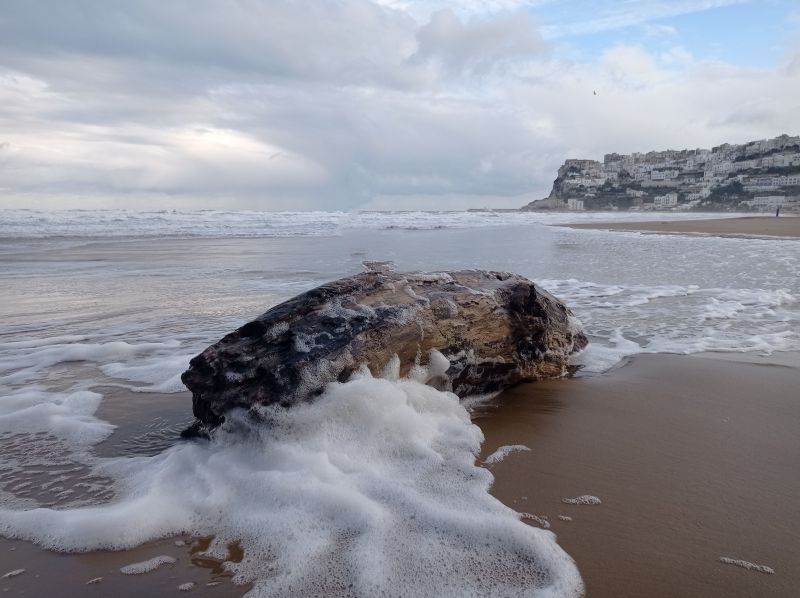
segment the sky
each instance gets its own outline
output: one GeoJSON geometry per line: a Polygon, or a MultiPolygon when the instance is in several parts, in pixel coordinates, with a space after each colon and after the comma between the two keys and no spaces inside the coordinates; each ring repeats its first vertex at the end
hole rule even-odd
{"type": "Polygon", "coordinates": [[[704,147],[800,133],[800,2],[796,0],[81,0],[4,0],[0,6],[0,208],[335,210],[448,209],[518,207],[548,194],[559,165],[567,158],[602,158],[604,153],[704,147]]]}

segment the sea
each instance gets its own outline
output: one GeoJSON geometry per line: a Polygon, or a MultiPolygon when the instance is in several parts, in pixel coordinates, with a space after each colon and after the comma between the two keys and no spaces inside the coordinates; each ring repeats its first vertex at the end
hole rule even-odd
{"type": "Polygon", "coordinates": [[[182,441],[178,432],[191,422],[190,397],[179,379],[190,358],[227,333],[279,303],[327,281],[363,271],[365,261],[392,261],[399,271],[486,269],[522,273],[567,303],[581,321],[591,345],[573,358],[579,375],[600,375],[639,353],[749,353],[763,356],[800,351],[800,240],[653,234],[567,228],[573,223],[716,218],[719,214],[669,213],[366,212],[104,211],[4,210],[0,220],[0,536],[30,541],[50,550],[72,552],[127,549],[160,538],[184,535],[213,538],[206,553],[222,560],[231,580],[256,596],[318,595],[387,596],[578,596],[584,590],[579,570],[549,531],[523,522],[522,516],[490,495],[493,474],[476,459],[484,436],[472,422],[469,404],[412,380],[362,377],[330,386],[317,401],[290,409],[272,408],[267,427],[236,416],[210,440],[182,441]],[[224,562],[229,543],[239,543],[245,558],[224,562]]]}

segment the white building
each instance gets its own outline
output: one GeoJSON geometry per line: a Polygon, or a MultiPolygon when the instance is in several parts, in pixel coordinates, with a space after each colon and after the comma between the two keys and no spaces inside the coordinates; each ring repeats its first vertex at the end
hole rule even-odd
{"type": "Polygon", "coordinates": [[[569,198],[567,202],[567,206],[569,210],[574,211],[580,211],[584,210],[584,201],[579,199],[569,198]]]}
{"type": "Polygon", "coordinates": [[[786,205],[786,197],[781,195],[771,195],[769,196],[765,196],[755,197],[754,199],[745,201],[746,204],[761,210],[771,210],[786,205]]]}
{"type": "Polygon", "coordinates": [[[751,159],[749,160],[743,160],[735,162],[731,164],[731,171],[737,171],[754,169],[759,166],[759,159],[751,159]]]}
{"type": "Polygon", "coordinates": [[[677,206],[678,194],[674,192],[670,192],[661,196],[656,196],[654,199],[654,207],[659,208],[672,207],[677,206]]]}
{"type": "Polygon", "coordinates": [[[687,199],[690,201],[696,201],[704,199],[708,197],[711,192],[709,188],[701,188],[700,190],[687,194],[687,199]]]}
{"type": "Polygon", "coordinates": [[[671,180],[677,177],[679,171],[671,169],[662,169],[656,170],[654,169],[651,174],[651,180],[655,181],[660,180],[671,180]]]}

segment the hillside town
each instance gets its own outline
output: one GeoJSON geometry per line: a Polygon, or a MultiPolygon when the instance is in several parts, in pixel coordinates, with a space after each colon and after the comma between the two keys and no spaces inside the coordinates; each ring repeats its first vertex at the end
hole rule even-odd
{"type": "Polygon", "coordinates": [[[568,159],[560,168],[549,197],[526,205],[523,210],[669,210],[734,211],[800,211],[800,136],[784,135],[772,139],[755,141],[739,145],[725,144],[709,149],[655,151],[625,155],[614,153],[606,154],[602,162],[589,159],[568,159]]]}

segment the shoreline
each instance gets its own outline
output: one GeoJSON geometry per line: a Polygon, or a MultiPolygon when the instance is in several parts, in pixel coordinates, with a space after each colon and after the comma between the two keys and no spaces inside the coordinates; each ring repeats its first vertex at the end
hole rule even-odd
{"type": "Polygon", "coordinates": [[[640,596],[661,597],[701,595],[706,597],[791,596],[800,584],[800,523],[795,515],[800,505],[800,481],[796,474],[800,445],[795,426],[800,419],[800,404],[795,395],[800,383],[800,368],[703,357],[660,354],[634,356],[627,364],[604,374],[518,386],[500,395],[474,418],[486,436],[481,459],[505,445],[526,445],[531,451],[514,452],[490,468],[496,479],[491,493],[515,510],[547,517],[561,547],[575,559],[590,596],[640,596]],[[721,556],[773,567],[774,576],[719,562],[721,556]],[[562,499],[593,494],[601,499],[601,505],[565,505],[562,499]]]}
{"type": "MultiPolygon", "coordinates": [[[[531,451],[512,452],[497,464],[484,464],[495,476],[491,494],[518,512],[547,517],[560,546],[575,560],[590,596],[650,596],[701,595],[715,598],[760,595],[789,596],[800,583],[800,524],[795,515],[800,505],[800,481],[796,474],[800,445],[795,426],[800,419],[800,402],[794,397],[800,384],[799,353],[781,354],[777,360],[754,354],[720,354],[702,355],[636,355],[606,373],[516,386],[476,409],[472,419],[486,435],[478,462],[505,445],[526,445],[531,451]],[[773,576],[718,562],[720,557],[745,560],[776,569],[773,576]],[[593,494],[601,499],[601,505],[565,505],[561,499],[593,494]]],[[[96,595],[139,596],[144,593],[176,592],[178,584],[195,581],[193,593],[206,596],[242,595],[250,588],[233,585],[219,563],[202,557],[201,539],[184,537],[152,541],[131,550],[67,554],[51,553],[28,542],[0,538],[1,574],[20,568],[27,571],[0,584],[11,596],[21,592],[70,596],[96,595]],[[120,567],[159,555],[171,555],[177,562],[140,576],[121,575],[120,567]],[[84,585],[96,576],[105,578],[99,584],[84,585]]],[[[188,396],[179,396],[173,408],[188,404],[188,396]]],[[[123,396],[108,405],[113,410],[123,396]]]]}
{"type": "Polygon", "coordinates": [[[754,216],[726,218],[670,221],[611,222],[605,223],[582,223],[558,225],[574,229],[586,229],[637,232],[653,234],[701,235],[740,238],[777,239],[800,239],[800,217],[789,215],[778,217],[754,216]]]}

